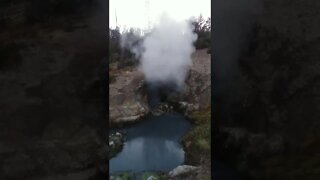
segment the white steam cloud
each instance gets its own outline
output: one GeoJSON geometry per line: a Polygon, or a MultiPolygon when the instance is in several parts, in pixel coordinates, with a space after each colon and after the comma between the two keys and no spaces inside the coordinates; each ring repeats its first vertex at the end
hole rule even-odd
{"type": "Polygon", "coordinates": [[[140,67],[144,74],[147,82],[158,82],[162,83],[173,82],[179,87],[183,86],[188,70],[192,64],[191,55],[195,49],[192,43],[197,39],[197,35],[193,31],[193,25],[188,21],[176,21],[165,14],[160,17],[160,20],[151,33],[146,36],[143,42],[144,51],[141,56],[141,67],[140,67]]]}
{"type": "Polygon", "coordinates": [[[140,70],[145,74],[145,80],[149,83],[158,83],[162,84],[173,83],[179,88],[183,86],[187,74],[189,69],[192,64],[191,55],[195,50],[193,43],[197,40],[197,35],[193,32],[194,28],[190,20],[177,20],[164,13],[159,17],[159,21],[151,31],[150,33],[143,33],[140,31],[130,31],[122,35],[121,42],[122,47],[130,50],[140,61],[140,70]]]}

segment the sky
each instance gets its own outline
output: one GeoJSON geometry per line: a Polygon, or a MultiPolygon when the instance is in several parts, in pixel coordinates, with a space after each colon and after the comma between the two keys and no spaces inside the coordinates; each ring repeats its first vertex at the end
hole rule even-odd
{"type": "Polygon", "coordinates": [[[109,0],[109,26],[112,28],[116,27],[116,23],[121,29],[126,28],[135,28],[146,29],[152,26],[157,23],[157,19],[164,11],[172,18],[179,21],[181,20],[188,19],[193,16],[198,17],[201,13],[204,18],[211,17],[211,0],[109,0]]]}

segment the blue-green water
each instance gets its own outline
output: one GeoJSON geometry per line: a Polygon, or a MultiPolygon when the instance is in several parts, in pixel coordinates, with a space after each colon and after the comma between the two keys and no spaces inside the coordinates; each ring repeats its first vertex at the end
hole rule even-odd
{"type": "Polygon", "coordinates": [[[138,172],[145,171],[169,171],[179,165],[183,164],[185,155],[181,142],[182,138],[191,127],[191,126],[184,116],[176,113],[168,113],[157,117],[152,117],[146,120],[126,129],[126,141],[121,152],[109,161],[109,172],[112,174],[117,172],[126,171],[138,172]]]}

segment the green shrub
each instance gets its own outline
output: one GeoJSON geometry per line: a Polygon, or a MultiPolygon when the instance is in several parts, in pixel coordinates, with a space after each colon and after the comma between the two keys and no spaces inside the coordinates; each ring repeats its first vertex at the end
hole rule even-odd
{"type": "Polygon", "coordinates": [[[211,43],[211,18],[209,18],[206,20],[200,15],[197,19],[193,20],[192,23],[194,26],[194,31],[197,35],[198,38],[197,39],[194,43],[195,48],[198,49],[202,49],[209,48],[211,43]]]}
{"type": "Polygon", "coordinates": [[[193,151],[199,153],[209,153],[210,151],[211,137],[211,111],[207,110],[208,111],[203,111],[195,112],[191,115],[191,119],[192,119],[195,125],[195,126],[192,131],[191,131],[187,134],[185,138],[185,143],[186,141],[190,141],[194,144],[193,149],[193,151]]]}
{"type": "Polygon", "coordinates": [[[110,55],[110,59],[109,64],[116,62],[118,63],[118,67],[121,68],[129,67],[137,65],[139,61],[135,54],[131,52],[130,48],[131,48],[141,42],[141,37],[137,36],[133,29],[129,31],[125,31],[121,33],[119,28],[114,28],[116,29],[109,29],[109,44],[110,50],[109,48],[110,55]],[[125,43],[121,45],[121,39],[123,38],[127,38],[128,42],[125,43]]]}

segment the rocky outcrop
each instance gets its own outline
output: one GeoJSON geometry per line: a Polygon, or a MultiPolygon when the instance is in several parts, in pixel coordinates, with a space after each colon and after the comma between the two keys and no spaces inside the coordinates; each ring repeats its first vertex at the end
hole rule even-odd
{"type": "Polygon", "coordinates": [[[148,100],[143,74],[136,69],[126,71],[124,70],[119,70],[115,72],[111,72],[116,78],[115,82],[109,83],[109,124],[118,124],[137,121],[149,113],[155,115],[159,115],[165,112],[173,111],[173,108],[177,108],[187,115],[196,110],[204,109],[210,107],[211,103],[211,71],[210,54],[207,53],[207,50],[197,50],[192,56],[193,62],[184,86],[180,92],[175,95],[169,97],[166,102],[161,103],[155,107],[151,109],[148,106],[148,100]]]}
{"type": "Polygon", "coordinates": [[[146,94],[143,93],[143,87],[144,81],[143,76],[140,72],[136,71],[122,71],[115,75],[117,80],[113,83],[109,84],[109,121],[110,125],[119,123],[118,124],[137,121],[148,113],[149,113],[149,109],[147,103],[146,94]]]}
{"type": "Polygon", "coordinates": [[[207,50],[197,50],[192,56],[193,65],[190,68],[188,77],[186,78],[186,82],[184,87],[181,92],[176,96],[178,97],[173,97],[173,101],[178,102],[182,102],[190,105],[196,107],[194,110],[201,110],[207,108],[211,106],[211,56],[207,52],[207,50]]]}

